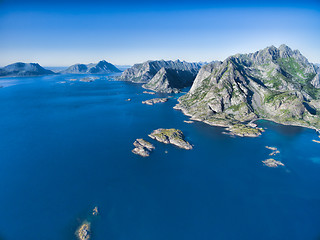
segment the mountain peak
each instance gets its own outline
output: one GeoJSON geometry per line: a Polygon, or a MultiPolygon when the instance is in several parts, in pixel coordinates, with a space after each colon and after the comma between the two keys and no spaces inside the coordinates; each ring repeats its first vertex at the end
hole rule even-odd
{"type": "Polygon", "coordinates": [[[76,64],[71,66],[67,69],[61,72],[62,73],[83,74],[91,73],[94,74],[104,74],[122,72],[112,64],[106,61],[107,60],[102,60],[97,63],[83,64],[76,64]]]}
{"type": "Polygon", "coordinates": [[[36,76],[50,74],[54,74],[52,71],[45,69],[42,67],[37,63],[29,63],[18,62],[8,65],[1,69],[1,76],[36,76]]]}

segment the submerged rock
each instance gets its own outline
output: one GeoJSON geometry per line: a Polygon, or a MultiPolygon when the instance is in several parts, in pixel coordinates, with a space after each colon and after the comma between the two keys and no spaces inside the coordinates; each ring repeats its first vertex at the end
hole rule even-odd
{"type": "Polygon", "coordinates": [[[147,101],[142,101],[143,104],[152,105],[158,103],[163,103],[168,101],[168,98],[153,98],[155,99],[145,100],[147,101]]]}
{"type": "Polygon", "coordinates": [[[172,144],[181,148],[189,150],[193,148],[191,144],[184,139],[184,136],[181,130],[175,129],[164,129],[160,128],[160,129],[155,130],[148,136],[151,138],[163,143],[168,144],[172,144]]]}
{"type": "Polygon", "coordinates": [[[274,159],[270,159],[272,158],[268,159],[264,161],[261,162],[263,162],[265,166],[275,168],[279,166],[284,166],[284,164],[282,162],[278,161],[277,161],[274,159]]]}
{"type": "Polygon", "coordinates": [[[131,151],[135,154],[139,155],[143,157],[147,157],[149,156],[151,151],[156,148],[152,145],[152,144],[143,139],[136,139],[136,141],[132,144],[136,147],[131,151]]]}

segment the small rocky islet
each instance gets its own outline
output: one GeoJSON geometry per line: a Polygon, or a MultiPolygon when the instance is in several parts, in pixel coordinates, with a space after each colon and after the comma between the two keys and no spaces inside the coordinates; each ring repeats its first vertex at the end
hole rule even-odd
{"type": "Polygon", "coordinates": [[[151,99],[144,101],[142,101],[142,104],[153,105],[157,103],[163,103],[168,101],[168,98],[153,98],[155,99],[151,99]]]}
{"type": "MultiPolygon", "coordinates": [[[[265,166],[273,168],[275,168],[279,166],[286,166],[280,161],[278,161],[272,158],[268,158],[270,159],[267,159],[261,162],[265,165],[265,166]]],[[[268,149],[272,151],[269,155],[270,156],[274,156],[280,153],[280,152],[277,147],[266,146],[264,146],[268,149]]]]}
{"type": "MultiPolygon", "coordinates": [[[[170,129],[165,129],[161,128],[155,130],[150,134],[148,136],[153,139],[166,144],[171,144],[176,146],[180,148],[189,150],[193,148],[191,144],[185,140],[184,134],[181,130],[172,128],[170,129]]],[[[136,147],[131,151],[135,154],[139,155],[143,157],[147,157],[150,155],[151,151],[155,149],[154,145],[147,141],[141,138],[140,139],[136,139],[134,143],[132,144],[136,147]]]]}
{"type": "Polygon", "coordinates": [[[172,128],[170,129],[166,129],[161,128],[154,130],[150,135],[149,133],[149,137],[163,143],[168,144],[172,144],[180,148],[184,149],[189,150],[193,148],[191,144],[185,140],[185,138],[183,133],[181,130],[172,128]]]}
{"type": "Polygon", "coordinates": [[[275,168],[279,166],[284,166],[284,164],[280,161],[278,161],[274,159],[271,158],[263,161],[261,162],[263,162],[265,166],[275,168]]]}
{"type": "Polygon", "coordinates": [[[276,147],[264,146],[268,149],[273,151],[268,155],[272,156],[276,156],[275,155],[280,153],[280,152],[276,147]]]}
{"type": "Polygon", "coordinates": [[[147,157],[149,156],[151,151],[156,148],[151,144],[151,143],[141,138],[140,139],[136,139],[134,143],[132,144],[136,147],[131,151],[135,154],[139,155],[143,157],[147,157]]]}
{"type": "Polygon", "coordinates": [[[76,233],[77,238],[80,240],[89,240],[91,237],[91,223],[87,221],[84,221],[77,230],[76,233]]]}

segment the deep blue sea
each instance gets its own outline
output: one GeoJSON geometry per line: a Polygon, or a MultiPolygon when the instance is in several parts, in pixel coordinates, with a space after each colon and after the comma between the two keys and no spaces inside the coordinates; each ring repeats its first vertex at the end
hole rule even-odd
{"type": "Polygon", "coordinates": [[[144,89],[139,85],[126,82],[113,81],[107,76],[90,83],[68,80],[84,76],[67,75],[29,78],[0,78],[0,113],[0,240],[74,240],[76,228],[90,215],[94,206],[98,206],[100,213],[92,223],[92,240],[192,240],[233,239],[256,240],[282,239],[313,240],[320,239],[320,144],[312,142],[312,138],[320,140],[314,130],[297,127],[285,126],[266,121],[259,121],[258,125],[267,129],[259,138],[231,137],[222,133],[224,129],[199,122],[192,124],[183,123],[189,118],[173,108],[179,95],[172,95],[168,102],[152,106],[141,104],[142,100],[150,99],[162,95],[143,94],[144,89]],[[181,129],[189,142],[194,145],[194,150],[186,150],[154,141],[147,136],[150,132],[160,127],[181,129]],[[135,138],[143,138],[153,143],[156,148],[147,159],[131,153],[135,138]],[[282,161],[286,167],[268,168],[261,162],[269,157],[270,150],[266,149],[265,145],[277,147],[282,152],[274,158],[282,161]],[[67,79],[67,83],[59,82],[67,79]]]}

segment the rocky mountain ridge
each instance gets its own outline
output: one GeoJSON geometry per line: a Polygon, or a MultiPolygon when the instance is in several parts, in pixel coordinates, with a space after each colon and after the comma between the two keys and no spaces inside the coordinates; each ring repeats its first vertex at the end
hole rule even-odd
{"type": "Polygon", "coordinates": [[[203,66],[200,70],[189,92],[185,95],[179,98],[179,104],[174,108],[182,110],[186,114],[197,120],[203,121],[209,124],[228,127],[237,130],[237,135],[256,135],[251,133],[254,132],[258,136],[261,132],[254,127],[245,124],[256,119],[266,119],[285,124],[296,125],[320,129],[320,110],[319,67],[311,63],[297,50],[291,50],[287,45],[282,45],[278,48],[272,46],[256,52],[248,54],[238,54],[229,57],[222,62],[216,62],[203,66]]]}
{"type": "Polygon", "coordinates": [[[85,64],[76,64],[71,66],[65,70],[64,70],[59,73],[66,74],[104,74],[115,73],[119,73],[122,71],[120,70],[112,64],[104,60],[102,60],[97,63],[85,64]]]}
{"type": "Polygon", "coordinates": [[[0,68],[0,76],[5,77],[17,77],[36,76],[40,76],[44,75],[55,74],[52,70],[48,70],[42,67],[37,63],[26,63],[18,62],[6,66],[2,68],[0,68]]]}
{"type": "Polygon", "coordinates": [[[201,67],[201,63],[191,63],[179,60],[175,61],[167,61],[162,60],[158,61],[148,61],[140,64],[136,64],[130,68],[124,71],[122,75],[119,78],[119,80],[135,82],[136,83],[144,83],[143,87],[152,90],[160,92],[167,92],[165,93],[177,92],[183,88],[191,85],[201,67]]]}

